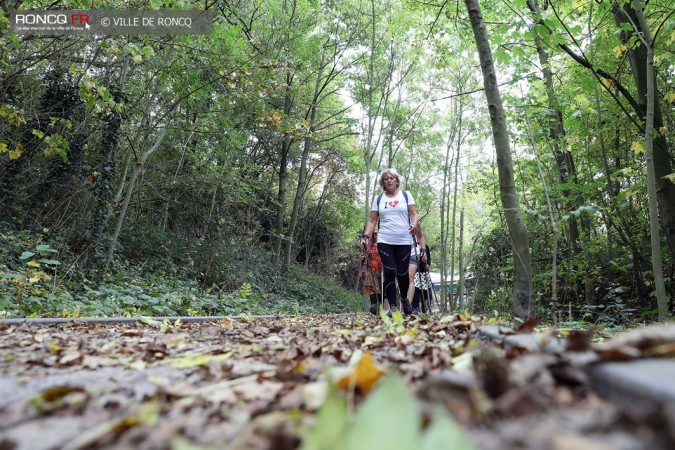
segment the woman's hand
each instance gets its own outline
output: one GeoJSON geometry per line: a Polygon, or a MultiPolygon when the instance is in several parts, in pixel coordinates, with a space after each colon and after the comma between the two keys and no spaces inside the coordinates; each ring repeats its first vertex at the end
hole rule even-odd
{"type": "Polygon", "coordinates": [[[367,252],[367,249],[369,245],[369,241],[370,241],[369,237],[367,234],[363,234],[361,237],[361,245],[364,252],[367,252]]]}
{"type": "Polygon", "coordinates": [[[415,222],[412,222],[409,227],[409,232],[411,235],[415,235],[417,232],[417,226],[415,222]]]}

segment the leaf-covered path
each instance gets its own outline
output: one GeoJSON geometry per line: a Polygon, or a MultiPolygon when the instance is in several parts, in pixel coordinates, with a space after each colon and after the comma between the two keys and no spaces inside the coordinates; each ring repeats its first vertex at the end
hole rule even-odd
{"type": "Polygon", "coordinates": [[[404,326],[364,314],[195,323],[158,323],[106,326],[78,323],[55,326],[6,326],[0,330],[0,449],[164,448],[261,448],[288,449],[311,444],[311,448],[339,448],[346,442],[370,445],[386,436],[393,442],[386,449],[405,448],[403,442],[415,442],[417,448],[434,448],[435,438],[454,448],[467,437],[433,425],[452,423],[438,419],[448,409],[478,449],[530,448],[535,449],[607,449],[673,448],[673,413],[643,418],[602,400],[591,391],[580,365],[596,354],[585,348],[553,353],[528,351],[514,347],[505,352],[492,342],[484,342],[478,332],[480,318],[460,317],[407,319],[404,326]],[[392,392],[401,392],[394,403],[410,418],[392,421],[391,402],[392,392]],[[345,403],[344,411],[325,411],[342,403],[329,404],[337,394],[345,403]],[[398,385],[391,374],[401,374],[405,384],[398,385]]]}

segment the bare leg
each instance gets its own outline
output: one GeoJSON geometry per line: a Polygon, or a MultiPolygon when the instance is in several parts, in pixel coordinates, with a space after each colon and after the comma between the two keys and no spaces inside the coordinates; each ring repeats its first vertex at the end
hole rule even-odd
{"type": "Polygon", "coordinates": [[[412,305],[412,303],[414,296],[415,290],[414,279],[418,268],[417,264],[410,264],[409,267],[408,271],[409,275],[409,285],[406,297],[409,301],[412,305]]]}

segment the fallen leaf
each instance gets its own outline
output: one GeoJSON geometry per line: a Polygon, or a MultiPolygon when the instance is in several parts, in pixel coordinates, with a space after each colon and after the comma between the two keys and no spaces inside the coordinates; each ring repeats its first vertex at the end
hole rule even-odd
{"type": "Polygon", "coordinates": [[[193,355],[177,359],[174,360],[171,365],[172,368],[182,369],[187,368],[205,365],[213,361],[222,361],[228,359],[235,353],[235,349],[227,353],[216,355],[206,355],[202,354],[198,355],[193,355]]]}
{"type": "Polygon", "coordinates": [[[570,351],[577,352],[584,352],[590,350],[593,336],[595,331],[591,329],[589,330],[572,330],[566,340],[566,344],[565,348],[570,351]]]}
{"type": "Polygon", "coordinates": [[[221,323],[222,327],[226,329],[232,329],[234,325],[234,321],[230,318],[226,316],[222,319],[221,323]]]}
{"type": "Polygon", "coordinates": [[[366,352],[356,365],[353,372],[339,380],[337,384],[344,389],[348,389],[359,388],[363,393],[367,394],[373,387],[385,372],[374,363],[370,352],[366,352]]]}
{"type": "Polygon", "coordinates": [[[514,331],[515,334],[522,334],[529,333],[533,332],[540,323],[540,319],[538,317],[534,317],[524,322],[517,328],[514,331]]]}

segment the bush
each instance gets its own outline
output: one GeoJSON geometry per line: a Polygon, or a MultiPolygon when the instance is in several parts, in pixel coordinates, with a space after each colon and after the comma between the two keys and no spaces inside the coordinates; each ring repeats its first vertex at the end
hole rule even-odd
{"type": "Polygon", "coordinates": [[[123,254],[114,261],[114,274],[99,278],[94,271],[87,273],[73,265],[74,255],[56,250],[64,247],[57,241],[49,241],[46,232],[16,231],[5,225],[0,233],[0,317],[57,316],[164,316],[298,314],[333,313],[358,311],[361,303],[360,295],[345,290],[334,281],[317,275],[303,267],[293,266],[284,272],[272,264],[270,255],[259,249],[248,249],[244,253],[236,247],[198,244],[168,236],[154,236],[153,242],[169,242],[159,252],[156,246],[125,246],[134,249],[129,260],[123,254]],[[152,254],[143,253],[144,248],[154,248],[152,254]]]}

